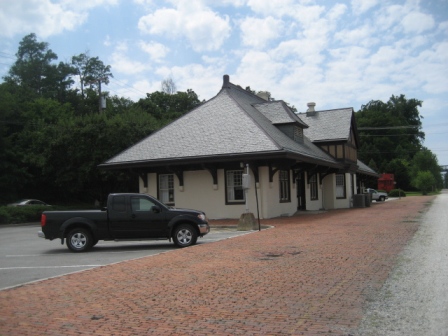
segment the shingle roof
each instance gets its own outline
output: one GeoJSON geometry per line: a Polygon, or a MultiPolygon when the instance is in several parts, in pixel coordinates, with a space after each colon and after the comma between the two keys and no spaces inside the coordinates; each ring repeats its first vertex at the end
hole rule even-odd
{"type": "Polygon", "coordinates": [[[254,104],[254,107],[262,113],[269,119],[270,119],[273,124],[282,124],[295,123],[299,124],[302,128],[306,128],[309,126],[305,123],[296,115],[291,110],[286,104],[285,102],[281,101],[271,101],[262,103],[254,104]]]}
{"type": "Polygon", "coordinates": [[[316,111],[312,116],[307,116],[307,113],[299,113],[298,115],[305,123],[309,125],[309,128],[304,130],[304,134],[313,142],[342,140],[348,140],[350,136],[351,125],[353,113],[353,108],[342,108],[340,109],[316,111]]]}
{"type": "Polygon", "coordinates": [[[358,172],[363,173],[367,175],[375,176],[379,177],[379,174],[372,169],[361,161],[359,159],[357,162],[358,168],[358,172]]]}
{"type": "Polygon", "coordinates": [[[339,163],[307,139],[301,144],[290,138],[276,127],[273,123],[284,122],[295,122],[303,124],[298,117],[291,113],[282,118],[279,111],[286,111],[284,102],[267,102],[261,98],[231,83],[228,84],[213,98],[129,148],[107,161],[102,166],[113,166],[134,163],[152,162],[176,159],[179,163],[182,159],[212,157],[225,155],[279,153],[289,153],[299,157],[304,161],[321,161],[331,166],[339,166],[339,163]],[[266,116],[268,107],[273,107],[270,119],[266,116]]]}

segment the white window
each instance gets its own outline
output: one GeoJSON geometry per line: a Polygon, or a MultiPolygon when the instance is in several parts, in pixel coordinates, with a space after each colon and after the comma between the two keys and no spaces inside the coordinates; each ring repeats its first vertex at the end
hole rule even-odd
{"type": "Polygon", "coordinates": [[[245,201],[245,195],[242,184],[242,180],[243,170],[230,170],[226,172],[226,201],[229,203],[240,203],[245,201]]]}
{"type": "Polygon", "coordinates": [[[159,200],[165,204],[170,205],[174,205],[174,175],[172,174],[163,174],[159,175],[159,200]]]}
{"type": "Polygon", "coordinates": [[[290,200],[290,186],[289,171],[285,170],[280,170],[279,173],[279,177],[280,197],[280,202],[289,202],[290,200]]]}
{"type": "Polygon", "coordinates": [[[336,198],[346,198],[345,185],[345,174],[336,174],[336,198]]]}
{"type": "Polygon", "coordinates": [[[310,196],[311,200],[318,200],[318,189],[317,178],[317,174],[313,174],[309,179],[310,189],[310,196]]]}

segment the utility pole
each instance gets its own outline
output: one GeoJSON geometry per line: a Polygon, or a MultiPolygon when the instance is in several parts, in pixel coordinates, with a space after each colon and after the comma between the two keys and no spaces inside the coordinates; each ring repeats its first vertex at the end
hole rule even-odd
{"type": "Polygon", "coordinates": [[[93,84],[97,84],[98,86],[98,109],[100,114],[105,107],[106,107],[104,103],[103,105],[103,98],[105,97],[102,97],[101,85],[102,81],[104,81],[108,79],[106,78],[99,78],[86,83],[91,85],[93,84]]]}
{"type": "Polygon", "coordinates": [[[100,114],[105,107],[105,103],[103,107],[103,98],[101,88],[101,82],[106,80],[108,78],[100,78],[102,79],[98,79],[98,85],[99,103],[99,112],[100,114]]]}

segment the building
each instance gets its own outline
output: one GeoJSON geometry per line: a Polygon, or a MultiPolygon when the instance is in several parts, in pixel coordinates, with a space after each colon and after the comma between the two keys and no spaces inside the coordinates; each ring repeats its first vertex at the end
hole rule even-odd
{"type": "Polygon", "coordinates": [[[332,111],[315,111],[312,105],[306,114],[295,114],[284,101],[271,101],[256,95],[230,82],[229,76],[224,75],[222,88],[216,96],[101,165],[102,169],[124,169],[131,170],[140,176],[140,192],[152,194],[166,204],[178,207],[199,209],[205,211],[210,218],[238,218],[248,207],[251,212],[258,212],[261,219],[293,214],[298,210],[312,210],[342,208],[350,208],[352,196],[360,191],[366,179],[379,176],[372,170],[357,160],[358,137],[352,108],[332,111]],[[248,170],[251,177],[250,190],[243,189],[243,176],[248,170]]]}
{"type": "Polygon", "coordinates": [[[387,192],[389,192],[393,189],[395,189],[395,185],[394,174],[390,174],[382,173],[378,179],[378,190],[383,190],[387,192]]]}

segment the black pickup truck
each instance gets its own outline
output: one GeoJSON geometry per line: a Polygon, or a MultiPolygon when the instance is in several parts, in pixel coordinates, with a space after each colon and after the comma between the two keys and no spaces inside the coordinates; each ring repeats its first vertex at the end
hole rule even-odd
{"type": "Polygon", "coordinates": [[[149,195],[143,194],[109,194],[106,208],[99,210],[62,211],[43,211],[41,218],[41,229],[38,233],[39,237],[51,240],[59,238],[64,245],[64,238],[68,248],[74,252],[84,252],[96,245],[99,240],[125,240],[172,239],[177,246],[184,247],[194,245],[199,237],[206,235],[210,230],[206,216],[203,212],[194,210],[170,208],[149,195]]]}

